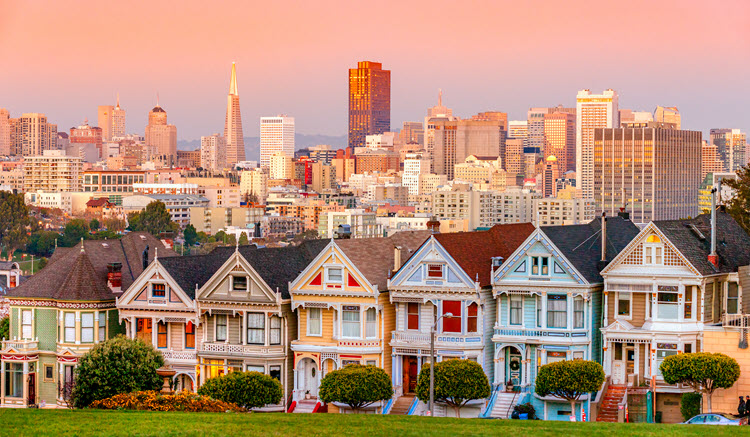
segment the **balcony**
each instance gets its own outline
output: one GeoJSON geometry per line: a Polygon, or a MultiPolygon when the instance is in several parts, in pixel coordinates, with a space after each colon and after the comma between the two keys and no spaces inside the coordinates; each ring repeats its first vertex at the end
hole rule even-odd
{"type": "Polygon", "coordinates": [[[750,315],[746,314],[726,314],[726,313],[722,315],[722,326],[726,328],[746,328],[750,327],[750,315]]]}
{"type": "Polygon", "coordinates": [[[267,346],[261,345],[254,345],[232,344],[221,342],[203,342],[199,351],[209,353],[235,355],[239,356],[248,355],[253,355],[284,354],[285,350],[284,346],[280,345],[267,346]]]}
{"type": "MultiPolygon", "coordinates": [[[[442,347],[469,346],[482,346],[482,337],[480,333],[472,334],[463,334],[437,333],[435,339],[435,347],[442,347]]],[[[430,334],[419,332],[402,332],[396,331],[392,333],[392,345],[429,347],[430,341],[430,334]]]]}
{"type": "Polygon", "coordinates": [[[174,362],[183,361],[195,361],[198,353],[194,350],[178,351],[174,351],[170,350],[168,351],[161,351],[161,352],[165,360],[174,362]]]}
{"type": "Polygon", "coordinates": [[[3,340],[2,343],[2,350],[12,349],[18,353],[24,353],[37,352],[38,348],[38,340],[3,340]]]}
{"type": "Polygon", "coordinates": [[[494,328],[494,337],[523,337],[542,338],[546,337],[553,338],[574,338],[587,339],[588,333],[585,329],[568,330],[552,329],[542,329],[538,328],[530,329],[520,327],[516,328],[494,328]]]}

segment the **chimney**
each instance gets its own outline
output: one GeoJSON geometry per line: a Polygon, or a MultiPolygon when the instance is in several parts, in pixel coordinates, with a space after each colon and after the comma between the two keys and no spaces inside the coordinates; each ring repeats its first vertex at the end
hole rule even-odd
{"type": "Polygon", "coordinates": [[[144,270],[148,267],[149,261],[149,246],[147,245],[142,253],[142,260],[143,270],[144,270]]]}
{"type": "Polygon", "coordinates": [[[394,269],[393,267],[394,272],[398,270],[401,266],[401,254],[402,248],[399,246],[395,246],[394,249],[394,269]]]}
{"type": "Polygon", "coordinates": [[[433,216],[430,221],[426,222],[426,226],[429,231],[433,234],[437,234],[440,233],[440,223],[435,216],[433,216]]]}
{"type": "Polygon", "coordinates": [[[601,260],[597,263],[597,267],[599,271],[603,270],[607,266],[608,262],[606,256],[607,232],[607,223],[606,212],[602,212],[601,229],[601,260]]]}
{"type": "Polygon", "coordinates": [[[122,278],[122,263],[118,262],[107,263],[108,274],[107,272],[108,287],[114,292],[121,292],[122,278]]]}
{"type": "Polygon", "coordinates": [[[719,264],[718,256],[716,252],[716,235],[717,231],[716,224],[716,195],[717,189],[713,188],[711,191],[711,251],[708,257],[708,261],[712,263],[717,269],[719,264]]]}
{"type": "Polygon", "coordinates": [[[629,220],[629,212],[626,211],[624,207],[621,207],[619,212],[618,213],[618,217],[620,217],[624,220],[629,220]]]}

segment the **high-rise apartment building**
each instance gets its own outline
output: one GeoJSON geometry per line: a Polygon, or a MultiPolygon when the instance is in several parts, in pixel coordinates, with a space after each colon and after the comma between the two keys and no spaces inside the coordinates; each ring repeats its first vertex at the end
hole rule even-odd
{"type": "Polygon", "coordinates": [[[622,207],[626,207],[635,223],[647,223],[653,220],[672,220],[698,215],[698,191],[701,181],[701,132],[675,129],[673,124],[651,122],[648,127],[594,128],[594,197],[598,210],[613,215],[622,207]]]}
{"type": "MultiPolygon", "coordinates": [[[[177,131],[176,126],[167,124],[167,112],[158,105],[150,111],[148,117],[148,124],[145,130],[145,144],[156,157],[166,163],[172,163],[176,162],[176,157],[177,131]]],[[[149,156],[150,159],[155,156],[149,156]]]]}
{"type": "Polygon", "coordinates": [[[747,137],[745,133],[738,129],[710,129],[710,144],[717,147],[717,151],[723,163],[725,170],[732,173],[737,171],[748,162],[747,155],[747,137]]]}
{"type": "Polygon", "coordinates": [[[40,155],[46,150],[52,150],[57,148],[57,125],[48,123],[47,118],[44,114],[38,113],[25,113],[19,118],[10,120],[11,155],[35,156],[40,155]]]}
{"type": "Polygon", "coordinates": [[[675,125],[677,129],[681,129],[681,116],[677,107],[667,107],[657,106],[654,112],[653,121],[660,123],[670,123],[675,125]]]}
{"type": "Polygon", "coordinates": [[[226,139],[217,133],[210,136],[201,136],[201,147],[200,151],[201,157],[200,161],[203,168],[215,172],[220,171],[226,167],[226,139]]]}
{"type": "Polygon", "coordinates": [[[708,173],[724,173],[724,164],[718,152],[718,146],[709,144],[706,140],[702,140],[701,157],[702,155],[701,164],[701,178],[704,179],[708,173]]]}
{"type": "Polygon", "coordinates": [[[575,113],[555,111],[544,115],[543,120],[544,139],[543,154],[545,159],[550,156],[555,156],[561,174],[567,171],[575,170],[575,159],[576,145],[575,143],[576,131],[575,125],[576,121],[575,113]]]}
{"type": "Polygon", "coordinates": [[[26,192],[46,191],[50,192],[65,191],[82,191],[82,158],[65,155],[63,150],[46,150],[40,155],[24,157],[24,188],[26,192]]]}
{"type": "Polygon", "coordinates": [[[654,119],[652,113],[647,111],[635,111],[628,109],[619,109],[619,114],[620,124],[629,123],[647,123],[655,120],[654,119]]]}
{"type": "Polygon", "coordinates": [[[271,156],[269,162],[269,179],[290,179],[294,178],[294,163],[293,158],[282,152],[277,152],[271,156]]]}
{"type": "Polygon", "coordinates": [[[226,155],[227,165],[233,168],[235,164],[246,160],[240,106],[240,98],[238,92],[236,73],[236,65],[232,62],[229,93],[227,99],[227,107],[224,132],[224,137],[226,141],[226,155]]]}
{"type": "Polygon", "coordinates": [[[260,163],[261,167],[269,167],[271,156],[281,152],[290,158],[294,158],[295,138],[295,118],[284,115],[279,115],[274,117],[261,117],[260,122],[260,163]]]}
{"type": "Polygon", "coordinates": [[[577,95],[576,116],[576,171],[578,180],[577,185],[580,189],[581,198],[592,198],[594,194],[594,130],[598,128],[619,128],[619,115],[618,94],[610,88],[601,94],[593,94],[588,90],[579,91],[577,95]]]}
{"type": "Polygon", "coordinates": [[[351,151],[356,147],[364,147],[366,136],[390,131],[390,112],[391,70],[382,70],[382,64],[368,61],[361,61],[356,69],[349,69],[349,121],[348,144],[351,151]]]}
{"type": "Polygon", "coordinates": [[[542,193],[543,197],[553,197],[557,195],[556,182],[560,175],[561,174],[560,169],[561,166],[558,159],[553,155],[548,155],[545,159],[542,174],[542,193]]]}
{"type": "Polygon", "coordinates": [[[489,157],[500,157],[504,159],[504,155],[506,143],[505,133],[499,121],[450,120],[445,118],[433,119],[429,123],[434,132],[434,143],[431,158],[434,173],[447,175],[449,180],[453,179],[454,167],[456,163],[462,162],[470,155],[489,157]]]}
{"type": "Polygon", "coordinates": [[[419,190],[420,186],[419,181],[421,175],[430,173],[430,160],[423,157],[422,153],[407,153],[403,162],[403,170],[401,182],[403,186],[407,187],[410,196],[415,196],[421,194],[419,190]]]}
{"type": "Polygon", "coordinates": [[[245,170],[240,173],[240,194],[242,197],[252,195],[256,197],[258,202],[264,203],[267,195],[267,186],[268,174],[263,168],[257,168],[252,170],[245,170]]]}
{"type": "Polygon", "coordinates": [[[9,112],[6,108],[0,108],[0,156],[6,156],[11,154],[11,128],[9,112]]]}
{"type": "Polygon", "coordinates": [[[102,131],[102,137],[105,142],[111,141],[114,138],[124,137],[126,133],[126,111],[120,107],[119,98],[119,94],[117,98],[116,106],[108,105],[98,107],[98,126],[102,131]]]}

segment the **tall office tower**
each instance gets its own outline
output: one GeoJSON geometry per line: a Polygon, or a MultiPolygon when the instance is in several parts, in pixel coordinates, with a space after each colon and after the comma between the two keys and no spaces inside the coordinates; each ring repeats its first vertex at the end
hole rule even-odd
{"type": "Polygon", "coordinates": [[[505,161],[502,162],[503,167],[508,174],[525,174],[524,144],[525,140],[520,138],[512,138],[507,140],[506,139],[505,161]]]}
{"type": "Polygon", "coordinates": [[[442,100],[442,90],[439,90],[438,97],[438,105],[428,108],[427,115],[424,119],[424,149],[426,152],[426,157],[432,160],[434,145],[434,124],[431,123],[432,120],[442,119],[450,121],[457,120],[457,118],[452,116],[452,109],[449,108],[443,105],[442,100]]]}
{"type": "Polygon", "coordinates": [[[6,156],[11,154],[11,126],[9,114],[8,110],[4,108],[0,108],[0,156],[6,156]]]}
{"type": "Polygon", "coordinates": [[[48,123],[46,115],[39,113],[26,113],[17,119],[10,119],[11,155],[35,156],[40,155],[46,150],[56,149],[57,139],[57,125],[48,123]]]}
{"type": "Polygon", "coordinates": [[[149,159],[155,158],[165,163],[171,164],[176,163],[176,153],[177,133],[176,126],[167,124],[167,112],[158,105],[150,111],[148,117],[148,124],[145,130],[145,143],[150,152],[149,159]]]}
{"type": "Polygon", "coordinates": [[[646,123],[654,121],[653,117],[651,113],[646,111],[635,111],[628,109],[620,109],[619,112],[620,124],[629,123],[646,123]]]}
{"type": "Polygon", "coordinates": [[[270,167],[270,157],[280,152],[290,158],[294,158],[295,140],[295,118],[284,115],[279,115],[274,117],[261,117],[260,122],[260,163],[261,167],[270,167]]]}
{"type": "Polygon", "coordinates": [[[631,212],[631,219],[636,223],[647,223],[653,220],[672,220],[698,215],[698,191],[701,181],[701,132],[675,129],[673,124],[651,122],[645,127],[627,125],[621,128],[594,128],[593,155],[595,159],[593,164],[594,196],[598,210],[614,215],[624,206],[631,212]]]}
{"type": "Polygon", "coordinates": [[[716,146],[719,155],[727,172],[736,172],[747,163],[746,151],[747,151],[747,135],[738,129],[710,129],[710,144],[716,146]]]}
{"type": "Polygon", "coordinates": [[[202,136],[201,138],[200,159],[201,167],[215,172],[220,171],[226,167],[226,139],[217,133],[210,136],[202,136]]]}
{"type": "Polygon", "coordinates": [[[670,123],[675,124],[677,129],[681,129],[681,116],[677,107],[667,107],[657,106],[654,112],[653,121],[661,123],[670,123]]]}
{"type": "Polygon", "coordinates": [[[111,141],[113,137],[123,137],[126,133],[126,111],[120,108],[119,95],[117,97],[116,106],[108,105],[98,107],[98,126],[102,131],[102,137],[105,142],[111,141]]]}
{"type": "Polygon", "coordinates": [[[723,162],[718,152],[718,147],[710,144],[705,140],[702,141],[701,156],[701,178],[704,179],[708,173],[721,173],[725,172],[723,162]]]}
{"type": "Polygon", "coordinates": [[[508,129],[508,117],[507,113],[495,111],[490,111],[486,112],[482,112],[472,116],[470,120],[479,121],[494,121],[500,123],[501,129],[507,131],[508,129]]]}
{"type": "Polygon", "coordinates": [[[557,180],[560,176],[560,166],[557,158],[554,155],[550,155],[545,158],[544,165],[542,172],[542,194],[544,198],[557,196],[556,183],[557,180]]]}
{"type": "Polygon", "coordinates": [[[575,170],[575,153],[576,117],[574,113],[564,112],[554,112],[545,114],[543,118],[544,136],[543,156],[546,158],[552,155],[556,156],[556,165],[559,169],[561,174],[571,170],[575,170]]]}
{"type": "Polygon", "coordinates": [[[446,175],[449,180],[453,180],[455,164],[463,162],[469,154],[485,157],[503,157],[505,150],[505,132],[502,128],[500,121],[483,121],[438,119],[434,118],[430,120],[430,124],[434,130],[434,144],[431,157],[433,173],[446,175]]]}
{"type": "Polygon", "coordinates": [[[93,144],[97,149],[99,157],[107,157],[106,153],[102,153],[103,137],[103,130],[99,127],[95,127],[89,126],[87,118],[82,125],[70,129],[69,142],[71,144],[93,144]]]}
{"type": "Polygon", "coordinates": [[[399,134],[402,145],[413,143],[419,144],[423,144],[424,140],[424,125],[420,122],[404,121],[402,129],[399,134]]]}
{"type": "Polygon", "coordinates": [[[578,92],[576,110],[576,161],[577,185],[582,198],[593,198],[594,194],[593,180],[594,160],[593,148],[595,128],[619,128],[619,117],[618,94],[610,88],[601,94],[593,94],[587,89],[578,92]]]}
{"type": "Polygon", "coordinates": [[[404,168],[401,180],[403,186],[407,187],[409,194],[415,196],[421,194],[419,190],[419,185],[420,175],[426,174],[430,174],[430,163],[429,159],[424,158],[421,153],[407,153],[403,162],[404,168]]]}
{"type": "Polygon", "coordinates": [[[524,140],[528,138],[528,120],[512,120],[508,122],[508,133],[507,138],[520,138],[524,140]]]}
{"type": "Polygon", "coordinates": [[[528,147],[532,147],[538,150],[543,150],[545,145],[544,132],[544,116],[549,113],[550,108],[530,108],[527,112],[527,134],[525,146],[528,147]]]}
{"type": "Polygon", "coordinates": [[[351,151],[356,147],[364,147],[366,136],[390,131],[390,114],[391,70],[382,70],[382,64],[368,61],[361,61],[356,69],[349,69],[349,120],[348,145],[351,151]]]}
{"type": "Polygon", "coordinates": [[[236,73],[236,66],[233,61],[231,72],[229,93],[227,99],[227,109],[225,122],[224,135],[226,142],[226,154],[227,166],[234,167],[235,164],[246,159],[240,107],[240,100],[238,92],[236,73]]]}

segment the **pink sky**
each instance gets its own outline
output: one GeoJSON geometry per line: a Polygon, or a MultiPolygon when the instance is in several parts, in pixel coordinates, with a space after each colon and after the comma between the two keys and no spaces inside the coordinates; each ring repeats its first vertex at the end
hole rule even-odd
{"type": "Polygon", "coordinates": [[[656,105],[678,106],[683,114],[683,127],[705,131],[713,127],[750,128],[748,73],[750,69],[750,1],[445,1],[295,1],[279,2],[165,1],[92,2],[80,1],[43,1],[23,2],[0,0],[0,107],[7,107],[15,117],[24,112],[44,112],[65,131],[87,117],[95,123],[97,105],[114,103],[117,91],[128,114],[128,131],[143,133],[147,111],[154,105],[156,92],[183,140],[222,131],[231,62],[236,61],[246,136],[258,136],[258,117],[283,113],[296,117],[298,133],[344,135],[347,127],[347,70],[361,60],[379,61],[392,71],[392,128],[399,128],[403,120],[422,120],[427,107],[435,103],[438,87],[444,90],[444,101],[460,117],[487,110],[507,111],[511,119],[524,119],[530,106],[574,105],[577,90],[615,88],[620,94],[620,107],[652,111],[656,105]]]}

